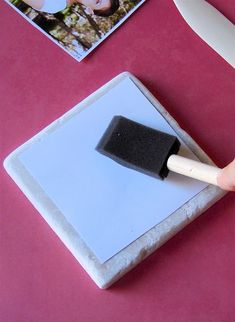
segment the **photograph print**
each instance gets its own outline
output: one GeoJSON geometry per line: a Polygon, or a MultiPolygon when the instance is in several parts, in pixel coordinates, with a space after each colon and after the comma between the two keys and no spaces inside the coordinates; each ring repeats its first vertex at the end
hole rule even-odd
{"type": "Polygon", "coordinates": [[[118,27],[138,8],[146,1],[144,0],[4,0],[8,3],[33,25],[76,59],[80,61],[86,56],[105,39],[118,27]]]}

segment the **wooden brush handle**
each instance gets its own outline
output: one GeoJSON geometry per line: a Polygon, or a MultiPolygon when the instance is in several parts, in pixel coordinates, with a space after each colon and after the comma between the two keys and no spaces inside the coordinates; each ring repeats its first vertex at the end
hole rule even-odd
{"type": "Polygon", "coordinates": [[[221,171],[221,169],[216,167],[205,164],[202,163],[198,161],[192,160],[176,155],[171,155],[167,161],[167,165],[168,169],[172,171],[186,176],[218,186],[217,178],[219,174],[221,171]]]}

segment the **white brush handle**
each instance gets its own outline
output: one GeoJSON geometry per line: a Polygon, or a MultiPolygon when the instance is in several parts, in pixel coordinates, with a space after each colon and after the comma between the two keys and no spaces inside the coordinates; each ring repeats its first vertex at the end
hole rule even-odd
{"type": "Polygon", "coordinates": [[[171,155],[167,161],[167,165],[168,169],[172,171],[186,176],[218,186],[217,178],[219,174],[221,171],[221,169],[216,167],[205,164],[202,163],[198,161],[192,160],[176,155],[171,155]]]}

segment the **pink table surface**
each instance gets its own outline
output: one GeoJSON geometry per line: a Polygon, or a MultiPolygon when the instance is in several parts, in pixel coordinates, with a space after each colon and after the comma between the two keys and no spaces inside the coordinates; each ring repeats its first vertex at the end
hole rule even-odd
{"type": "MultiPolygon", "coordinates": [[[[235,150],[235,70],[203,42],[186,24],[170,0],[149,0],[126,23],[82,62],[78,63],[35,29],[4,2],[0,2],[1,40],[0,65],[1,130],[1,161],[14,149],[120,72],[127,70],[139,77],[182,126],[221,167],[233,159],[235,150]]],[[[61,321],[129,322],[179,322],[235,322],[235,194],[230,193],[131,272],[106,291],[100,291],[1,167],[0,207],[0,322],[7,322],[61,321]]],[[[234,0],[210,0],[222,12],[235,23],[235,9],[234,0]]]]}

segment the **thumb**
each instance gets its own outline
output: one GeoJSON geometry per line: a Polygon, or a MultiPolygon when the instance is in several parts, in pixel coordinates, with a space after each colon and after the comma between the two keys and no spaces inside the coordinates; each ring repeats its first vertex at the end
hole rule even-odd
{"type": "Polygon", "coordinates": [[[218,185],[223,189],[229,191],[235,191],[235,158],[231,163],[221,170],[221,171],[217,178],[218,185]]]}

